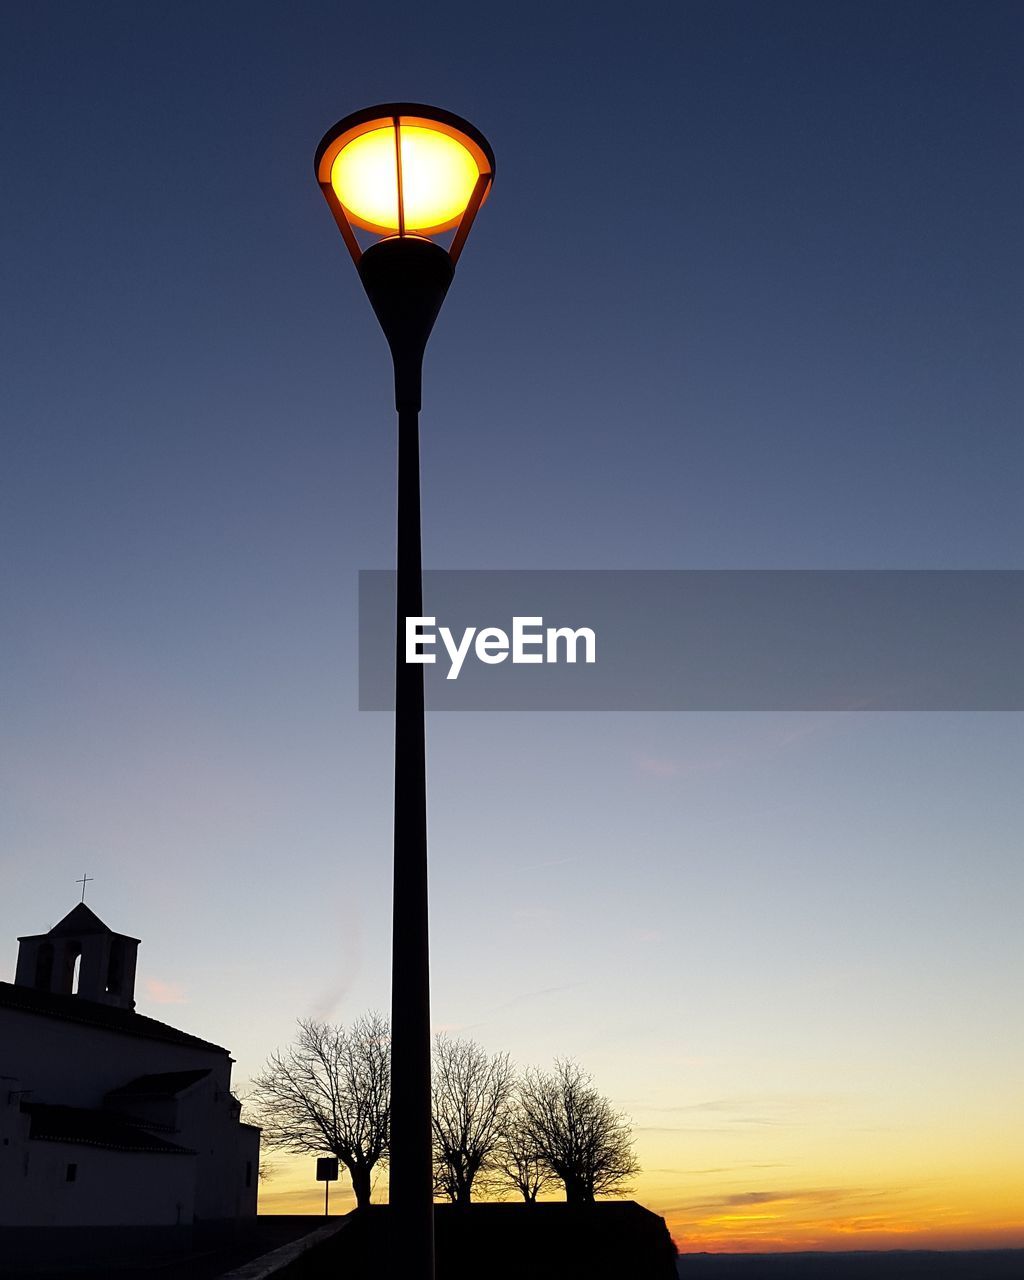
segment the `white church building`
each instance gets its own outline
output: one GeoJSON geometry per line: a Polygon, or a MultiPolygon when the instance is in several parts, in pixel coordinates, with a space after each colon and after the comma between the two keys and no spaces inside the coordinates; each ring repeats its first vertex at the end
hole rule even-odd
{"type": "Polygon", "coordinates": [[[117,1227],[168,1228],[229,1221],[256,1215],[260,1130],[240,1121],[240,1102],[231,1094],[231,1058],[227,1049],[135,1012],[134,988],[138,939],[112,932],[83,901],[47,933],[21,938],[14,983],[0,982],[0,1228],[117,1227]]]}

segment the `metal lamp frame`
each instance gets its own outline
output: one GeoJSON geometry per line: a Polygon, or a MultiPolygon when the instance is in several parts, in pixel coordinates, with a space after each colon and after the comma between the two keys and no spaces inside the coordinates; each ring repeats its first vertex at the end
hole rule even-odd
{"type": "MultiPolygon", "coordinates": [[[[467,204],[454,227],[454,235],[447,252],[453,267],[457,263],[478,211],[489,193],[495,174],[494,154],[486,138],[470,122],[445,110],[417,103],[389,103],[363,109],[343,118],[326,133],[317,150],[314,163],[318,183],[357,268],[364,253],[358,242],[352,224],[389,237],[395,234],[365,226],[346,209],[331,184],[331,173],[335,159],[347,144],[362,134],[378,128],[393,127],[395,134],[395,157],[398,198],[398,239],[409,235],[405,227],[401,146],[401,126],[432,128],[453,137],[469,150],[477,164],[479,175],[467,204]]],[[[452,229],[451,224],[434,229],[430,228],[414,233],[421,239],[452,229]]]]}

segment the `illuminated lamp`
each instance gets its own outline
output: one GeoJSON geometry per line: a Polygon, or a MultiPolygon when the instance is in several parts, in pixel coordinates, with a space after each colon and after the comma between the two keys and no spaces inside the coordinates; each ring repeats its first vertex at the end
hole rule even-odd
{"type": "Polygon", "coordinates": [[[348,115],[327,132],[316,151],[315,175],[390,344],[395,364],[397,406],[419,407],[422,354],[476,215],[489,194],[494,176],[494,155],[486,139],[471,123],[438,108],[409,103],[379,105],[348,115]],[[365,249],[359,239],[371,241],[365,249]]]}

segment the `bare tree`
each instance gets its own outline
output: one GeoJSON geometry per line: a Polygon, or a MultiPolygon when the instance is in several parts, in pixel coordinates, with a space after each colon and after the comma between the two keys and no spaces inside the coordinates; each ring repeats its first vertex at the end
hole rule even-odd
{"type": "Polygon", "coordinates": [[[390,1111],[390,1035],[387,1020],[375,1012],[354,1021],[348,1029],[308,1019],[299,1020],[296,1040],[288,1050],[272,1054],[262,1072],[252,1079],[253,1090],[246,1101],[256,1106],[266,1146],[298,1153],[333,1153],[350,1172],[357,1208],[370,1204],[372,1170],[387,1158],[390,1111]]]}
{"type": "Polygon", "coordinates": [[[591,1078],[573,1061],[556,1060],[554,1072],[527,1071],[520,1092],[521,1119],[529,1141],[541,1160],[564,1185],[567,1201],[574,1203],[592,1202],[598,1194],[627,1190],[627,1182],[638,1172],[628,1120],[592,1087],[591,1078]]]}
{"type": "Polygon", "coordinates": [[[527,1204],[536,1203],[539,1193],[553,1178],[553,1174],[544,1162],[527,1125],[517,1096],[512,1102],[508,1110],[501,1137],[493,1156],[493,1166],[498,1176],[502,1181],[515,1187],[527,1204]]]}
{"type": "Polygon", "coordinates": [[[490,1055],[476,1042],[438,1035],[435,1039],[433,1059],[433,1125],[435,1160],[435,1186],[455,1203],[466,1206],[470,1203],[474,1178],[492,1167],[494,1153],[502,1137],[506,1110],[515,1088],[515,1073],[508,1054],[490,1055]]]}

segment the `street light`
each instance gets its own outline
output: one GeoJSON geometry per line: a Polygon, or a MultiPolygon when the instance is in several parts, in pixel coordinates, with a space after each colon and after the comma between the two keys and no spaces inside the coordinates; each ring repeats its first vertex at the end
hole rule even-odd
{"type": "Polygon", "coordinates": [[[392,1066],[389,1233],[394,1246],[394,1275],[429,1280],[433,1275],[433,1173],[432,1162],[425,750],[423,667],[403,662],[405,617],[422,615],[422,584],[418,421],[423,353],[475,216],[488,195],[494,176],[494,155],[485,138],[471,124],[447,112],[418,104],[385,104],[350,114],[327,132],[316,151],[316,177],[349,250],[392,352],[398,425],[397,586],[392,1005],[392,1066]],[[373,240],[364,250],[356,233],[373,240]]]}

